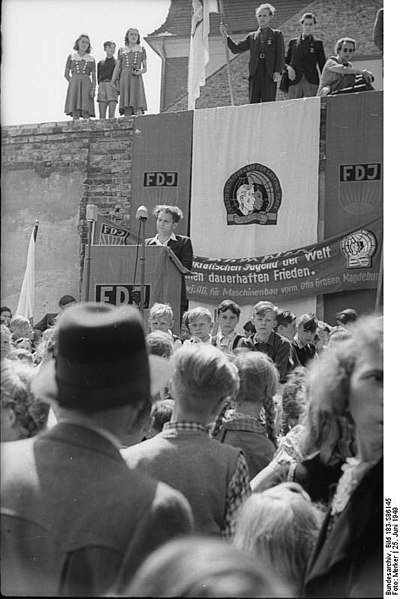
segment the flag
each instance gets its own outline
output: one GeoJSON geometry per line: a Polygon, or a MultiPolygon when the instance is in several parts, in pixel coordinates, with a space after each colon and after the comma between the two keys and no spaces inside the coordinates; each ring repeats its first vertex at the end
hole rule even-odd
{"type": "Polygon", "coordinates": [[[34,313],[34,303],[35,281],[35,250],[37,234],[39,223],[36,219],[31,235],[28,248],[26,267],[21,289],[18,305],[16,311],[16,315],[24,316],[32,322],[34,313]]]}
{"type": "Polygon", "coordinates": [[[192,0],[193,12],[191,30],[188,76],[188,110],[193,110],[195,107],[195,101],[200,95],[200,86],[205,85],[205,77],[206,65],[209,59],[208,37],[210,29],[210,18],[209,16],[211,12],[218,12],[217,0],[192,0]]]}
{"type": "Polygon", "coordinates": [[[122,226],[118,223],[112,221],[101,215],[98,215],[98,219],[94,223],[92,242],[93,245],[134,245],[139,243],[138,236],[132,231],[122,226]]]}

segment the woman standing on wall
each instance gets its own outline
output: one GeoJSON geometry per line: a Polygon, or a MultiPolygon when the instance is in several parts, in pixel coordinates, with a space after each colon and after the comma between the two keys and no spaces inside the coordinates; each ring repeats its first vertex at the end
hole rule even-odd
{"type": "Polygon", "coordinates": [[[119,110],[120,114],[125,116],[138,115],[143,113],[147,110],[147,106],[142,75],[147,72],[147,60],[146,51],[144,47],[140,45],[140,35],[138,30],[134,28],[129,28],[125,36],[125,47],[119,49],[117,63],[113,75],[111,83],[115,86],[119,80],[120,101],[119,110]]]}
{"type": "Polygon", "coordinates": [[[65,113],[74,119],[95,117],[94,99],[96,84],[96,69],[95,60],[90,54],[91,48],[89,36],[85,34],[81,34],[75,43],[73,48],[76,52],[70,54],[67,59],[64,75],[69,83],[65,105],[65,113]]]}

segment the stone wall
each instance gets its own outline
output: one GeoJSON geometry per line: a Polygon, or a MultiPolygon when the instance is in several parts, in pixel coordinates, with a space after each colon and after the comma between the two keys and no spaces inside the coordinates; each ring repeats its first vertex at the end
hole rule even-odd
{"type": "Polygon", "coordinates": [[[3,127],[2,135],[2,303],[14,310],[17,305],[26,262],[28,244],[34,221],[38,213],[40,222],[36,247],[36,293],[35,320],[48,311],[56,311],[59,297],[68,293],[80,297],[82,290],[83,249],[87,233],[84,219],[86,203],[95,203],[102,215],[112,214],[115,207],[119,205],[128,221],[130,215],[132,148],[135,117],[99,121],[72,121],[3,127]]]}

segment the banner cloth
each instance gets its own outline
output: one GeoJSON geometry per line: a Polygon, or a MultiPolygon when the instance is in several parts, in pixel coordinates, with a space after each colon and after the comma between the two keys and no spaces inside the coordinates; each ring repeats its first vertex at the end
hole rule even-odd
{"type": "Polygon", "coordinates": [[[349,290],[377,288],[382,242],[382,219],[377,219],[349,232],[324,241],[293,250],[279,253],[251,258],[233,259],[215,259],[195,256],[192,270],[194,274],[187,278],[187,294],[190,300],[217,303],[225,299],[231,299],[240,305],[253,304],[261,300],[267,300],[277,304],[285,300],[349,290]]]}
{"type": "Polygon", "coordinates": [[[213,108],[194,112],[191,217],[191,236],[195,252],[200,256],[232,258],[248,257],[272,253],[317,242],[320,97],[307,99],[255,104],[241,106],[213,108]]]}

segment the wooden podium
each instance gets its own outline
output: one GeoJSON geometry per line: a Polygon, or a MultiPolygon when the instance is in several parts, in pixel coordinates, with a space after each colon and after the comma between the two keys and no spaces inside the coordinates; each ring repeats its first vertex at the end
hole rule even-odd
{"type": "MultiPolygon", "coordinates": [[[[139,306],[140,302],[142,262],[140,258],[142,250],[140,245],[91,245],[90,258],[85,260],[84,277],[88,301],[104,302],[116,305],[131,304],[139,306]]],[[[169,303],[174,313],[174,332],[179,335],[181,285],[182,275],[190,272],[181,263],[169,247],[151,245],[145,247],[145,278],[144,317],[147,323],[149,308],[156,302],[169,303]]]]}

